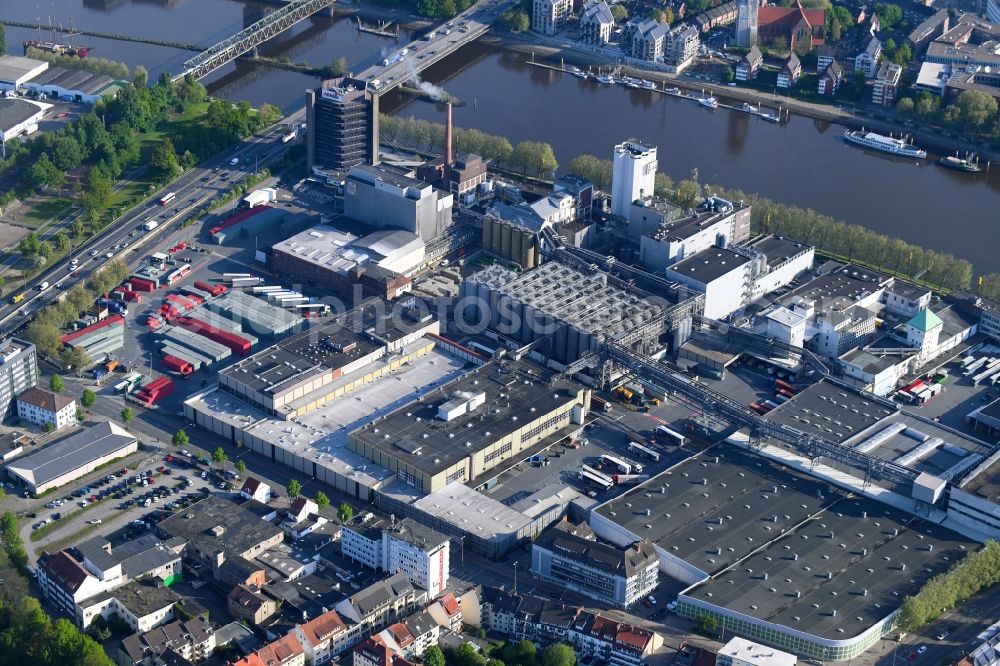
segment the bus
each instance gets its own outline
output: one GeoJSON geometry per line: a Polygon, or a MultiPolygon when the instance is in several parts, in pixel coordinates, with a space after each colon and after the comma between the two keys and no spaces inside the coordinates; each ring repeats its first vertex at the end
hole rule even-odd
{"type": "Polygon", "coordinates": [[[170,192],[163,196],[159,201],[159,206],[165,206],[176,198],[176,192],[170,192]]]}
{"type": "Polygon", "coordinates": [[[622,474],[631,474],[633,467],[628,463],[616,457],[605,454],[600,457],[602,464],[612,467],[622,474]]]}
{"type": "Polygon", "coordinates": [[[656,427],[654,432],[656,437],[676,446],[683,446],[686,441],[685,437],[681,434],[663,425],[660,425],[656,427]]]}
{"type": "Polygon", "coordinates": [[[581,479],[593,486],[603,491],[610,490],[614,485],[613,481],[603,475],[599,475],[588,469],[590,468],[585,468],[581,470],[580,475],[581,479]]]}
{"type": "Polygon", "coordinates": [[[628,452],[643,456],[654,462],[659,462],[660,458],[660,454],[652,449],[632,440],[628,445],[628,452]]]}

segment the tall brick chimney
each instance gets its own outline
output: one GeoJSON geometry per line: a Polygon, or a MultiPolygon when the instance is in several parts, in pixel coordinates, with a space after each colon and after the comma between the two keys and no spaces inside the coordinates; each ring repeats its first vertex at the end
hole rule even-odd
{"type": "Polygon", "coordinates": [[[451,166],[453,160],[452,149],[452,104],[448,101],[447,106],[446,135],[445,138],[445,165],[446,169],[451,166]]]}

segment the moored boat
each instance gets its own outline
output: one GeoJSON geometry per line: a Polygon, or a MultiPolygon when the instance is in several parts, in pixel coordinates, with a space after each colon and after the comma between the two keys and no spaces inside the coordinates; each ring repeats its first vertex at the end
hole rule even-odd
{"type": "Polygon", "coordinates": [[[967,158],[960,158],[956,156],[949,156],[938,159],[937,163],[942,166],[948,168],[965,172],[974,173],[980,172],[981,169],[976,162],[967,158]]]}
{"type": "Polygon", "coordinates": [[[708,97],[698,98],[697,102],[701,105],[711,109],[716,109],[718,106],[718,102],[716,98],[710,96],[708,97]]]}
{"type": "Polygon", "coordinates": [[[907,143],[903,140],[878,134],[873,132],[863,130],[846,130],[844,134],[845,141],[867,148],[895,155],[923,159],[927,157],[926,151],[907,143]]]}

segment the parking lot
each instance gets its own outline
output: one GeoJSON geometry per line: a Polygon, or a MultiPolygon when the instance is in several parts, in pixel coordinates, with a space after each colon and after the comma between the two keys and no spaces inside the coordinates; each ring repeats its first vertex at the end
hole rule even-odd
{"type": "Polygon", "coordinates": [[[198,461],[192,456],[148,454],[140,458],[134,457],[70,488],[64,488],[58,495],[37,500],[22,499],[26,520],[21,532],[26,545],[39,552],[49,544],[63,541],[82,531],[104,534],[119,541],[134,538],[164,517],[211,492],[232,492],[235,488],[236,479],[215,473],[204,461],[198,461]],[[31,540],[31,533],[54,523],[59,526],[48,528],[43,537],[31,540]]]}
{"type": "MultiPolygon", "coordinates": [[[[973,385],[969,377],[963,377],[958,361],[944,365],[943,369],[949,373],[944,383],[944,392],[923,406],[914,406],[904,402],[899,402],[900,406],[924,417],[937,420],[942,424],[969,435],[981,439],[985,436],[981,433],[976,433],[965,418],[969,413],[1000,396],[1000,388],[987,384],[973,385]]],[[[978,357],[983,355],[1000,356],[1000,349],[986,354],[981,353],[973,354],[978,357]]]]}

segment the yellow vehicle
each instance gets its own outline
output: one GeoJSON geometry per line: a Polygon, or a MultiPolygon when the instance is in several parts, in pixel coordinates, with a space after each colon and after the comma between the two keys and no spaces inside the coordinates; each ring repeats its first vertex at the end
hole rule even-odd
{"type": "Polygon", "coordinates": [[[12,297],[11,301],[13,304],[17,304],[25,299],[26,295],[25,293],[21,293],[12,297]]]}

